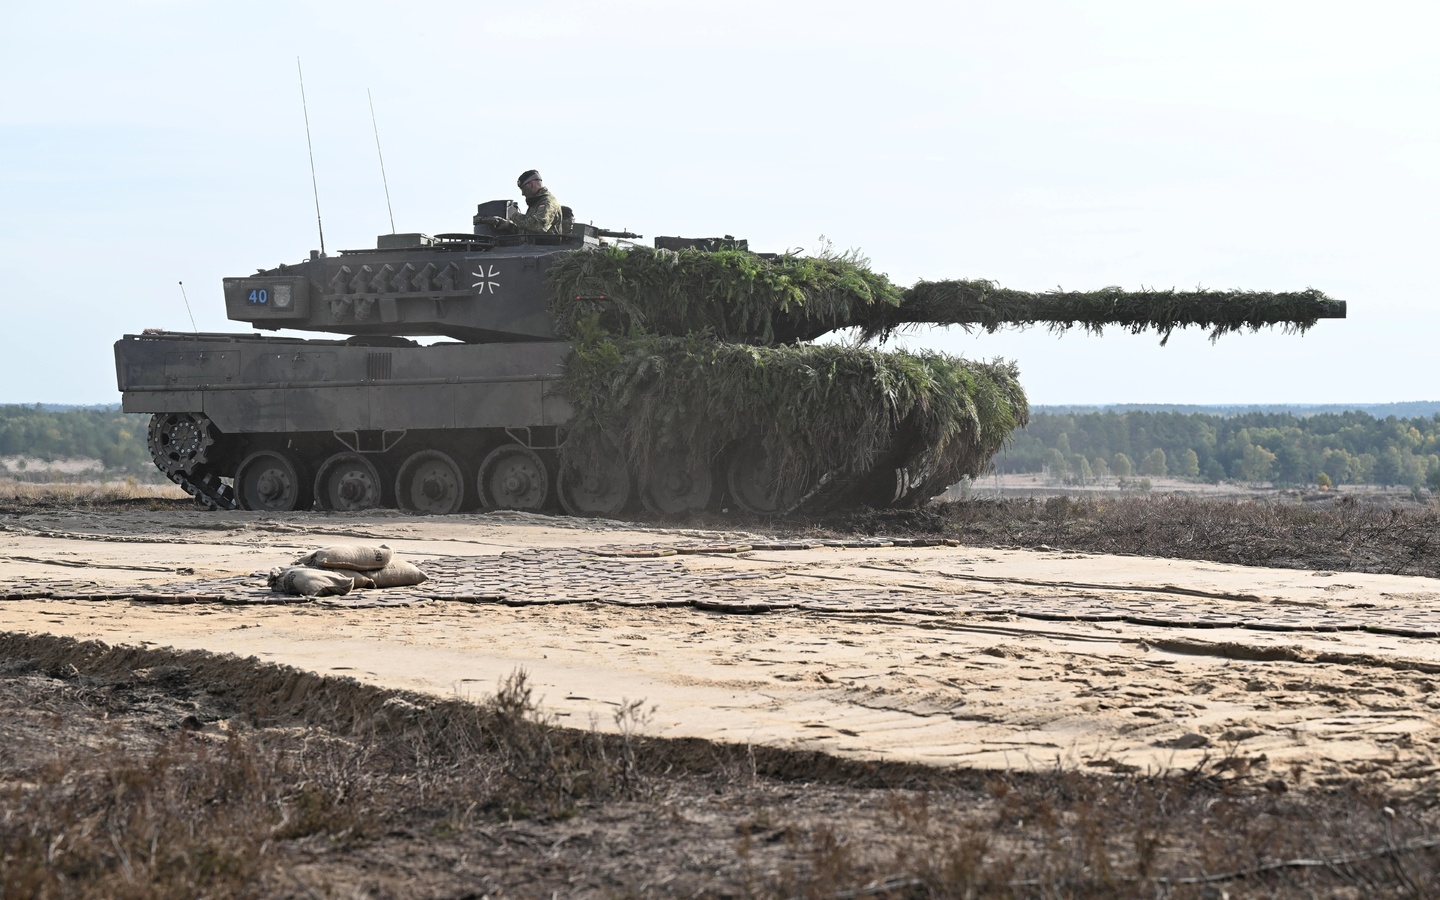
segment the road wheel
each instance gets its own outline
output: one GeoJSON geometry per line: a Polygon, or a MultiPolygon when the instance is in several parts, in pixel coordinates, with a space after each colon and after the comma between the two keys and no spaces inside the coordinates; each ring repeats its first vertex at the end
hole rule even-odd
{"type": "Polygon", "coordinates": [[[775,515],[787,513],[800,498],[802,492],[799,483],[782,484],[777,481],[775,467],[760,442],[747,442],[739,445],[729,454],[725,466],[726,485],[733,502],[743,510],[754,515],[775,515]]]}
{"type": "Polygon", "coordinates": [[[519,444],[505,444],[489,453],[480,466],[478,480],[482,505],[487,509],[504,509],[537,511],[543,508],[549,495],[549,472],[543,460],[532,450],[519,444]]]}
{"type": "Polygon", "coordinates": [[[671,516],[705,508],[711,501],[713,490],[713,480],[708,463],[702,460],[693,464],[682,451],[670,451],[652,456],[650,466],[641,475],[641,502],[647,510],[656,515],[671,516]]]}
{"type": "Polygon", "coordinates": [[[341,452],[330,457],[320,466],[315,480],[314,493],[319,508],[331,511],[362,511],[385,505],[385,481],[376,466],[366,457],[357,453],[341,452]]]}
{"type": "Polygon", "coordinates": [[[411,454],[400,467],[395,484],[395,493],[398,506],[407,511],[429,514],[450,514],[460,511],[465,496],[463,475],[460,468],[449,455],[437,450],[424,450],[411,454]]]}
{"type": "Polygon", "coordinates": [[[309,509],[312,503],[311,485],[298,460],[289,452],[278,450],[263,450],[250,454],[237,468],[235,476],[235,492],[239,507],[245,510],[272,512],[284,512],[309,509]]]}
{"type": "Polygon", "coordinates": [[[570,515],[612,517],[620,515],[628,505],[632,494],[631,479],[623,457],[607,442],[607,453],[596,465],[582,468],[576,465],[563,466],[557,478],[557,491],[562,508],[570,515]]]}

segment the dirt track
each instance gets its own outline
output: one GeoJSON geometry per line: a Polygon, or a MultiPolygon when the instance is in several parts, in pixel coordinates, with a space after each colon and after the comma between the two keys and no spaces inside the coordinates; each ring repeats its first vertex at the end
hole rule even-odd
{"type": "Polygon", "coordinates": [[[1292,782],[1323,784],[1356,778],[1408,783],[1434,774],[1440,741],[1440,644],[1432,611],[1440,579],[1254,568],[1143,558],[941,546],[734,550],[764,537],[511,515],[451,517],[217,514],[163,511],[48,511],[0,517],[0,594],[54,596],[0,602],[0,631],[42,632],[114,643],[231,652],[380,685],[447,695],[483,694],[520,667],[561,722],[610,730],[621,701],[642,699],[652,708],[647,733],[822,750],[838,755],[996,768],[1050,767],[1059,763],[1110,770],[1190,768],[1206,757],[1231,756],[1292,782]],[[385,594],[386,606],[272,604],[255,573],[288,562],[311,546],[356,540],[382,542],[438,574],[418,592],[385,594]],[[187,603],[78,599],[95,595],[159,597],[177,593],[213,599],[187,603]],[[659,557],[648,552],[676,547],[706,551],[659,557]]]}

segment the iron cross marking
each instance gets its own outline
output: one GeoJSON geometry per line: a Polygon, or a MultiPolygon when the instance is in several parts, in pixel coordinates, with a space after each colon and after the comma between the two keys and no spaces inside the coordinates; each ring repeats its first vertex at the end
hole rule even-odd
{"type": "Polygon", "coordinates": [[[478,288],[477,294],[496,293],[500,285],[496,279],[498,268],[492,264],[487,269],[484,264],[480,264],[475,271],[470,274],[478,280],[472,284],[472,288],[478,288]]]}

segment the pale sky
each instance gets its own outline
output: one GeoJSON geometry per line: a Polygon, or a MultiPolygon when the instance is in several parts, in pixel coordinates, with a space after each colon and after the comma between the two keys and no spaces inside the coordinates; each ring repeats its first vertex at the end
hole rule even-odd
{"type": "Polygon", "coordinates": [[[6,326],[0,333],[0,402],[116,402],[112,342],[147,327],[190,330],[180,280],[201,331],[248,331],[224,318],[220,279],[303,259],[319,243],[295,58],[302,59],[327,251],[368,246],[390,227],[366,91],[372,93],[397,231],[468,231],[477,201],[517,197],[515,175],[533,166],[581,220],[646,234],[745,236],[757,250],[857,246],[894,280],[988,278],[1017,289],[1168,286],[1323,291],[1350,304],[1347,321],[1323,321],[1307,336],[1178,334],[1162,349],[1155,335],[925,332],[904,342],[975,358],[1014,358],[1032,403],[1353,403],[1435,399],[1440,249],[1440,4],[1429,2],[796,2],[661,3],[638,0],[387,3],[90,2],[31,4],[0,2],[0,254],[6,326]]]}

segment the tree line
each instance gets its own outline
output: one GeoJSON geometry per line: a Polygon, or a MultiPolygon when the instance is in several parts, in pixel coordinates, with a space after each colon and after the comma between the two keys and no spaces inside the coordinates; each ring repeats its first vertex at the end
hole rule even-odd
{"type": "Polygon", "coordinates": [[[23,457],[49,462],[84,458],[98,460],[107,473],[148,478],[156,470],[147,447],[146,438],[149,416],[126,414],[113,407],[56,408],[36,405],[0,405],[0,457],[23,457]]]}
{"type": "Polygon", "coordinates": [[[1168,476],[1212,482],[1272,483],[1278,486],[1367,484],[1440,490],[1440,414],[1415,418],[1377,417],[1358,411],[1321,413],[1302,417],[1287,413],[1249,413],[1231,416],[1191,413],[1124,411],[1037,413],[995,460],[998,471],[1014,473],[1047,472],[1052,479],[1078,484],[1113,478],[1168,476]]]}
{"type": "MultiPolygon", "coordinates": [[[[1359,411],[1307,415],[1259,412],[1230,415],[1141,411],[1049,412],[1035,411],[1027,427],[1015,432],[1009,445],[995,458],[996,469],[1003,473],[1047,473],[1053,479],[1081,485],[1115,478],[1174,477],[1217,482],[1271,483],[1279,486],[1368,484],[1440,490],[1440,414],[1416,418],[1378,417],[1359,411]]],[[[0,457],[26,457],[46,462],[82,458],[98,460],[107,473],[148,478],[157,474],[145,442],[149,416],[123,413],[116,407],[55,408],[38,405],[0,405],[0,457]]]]}

